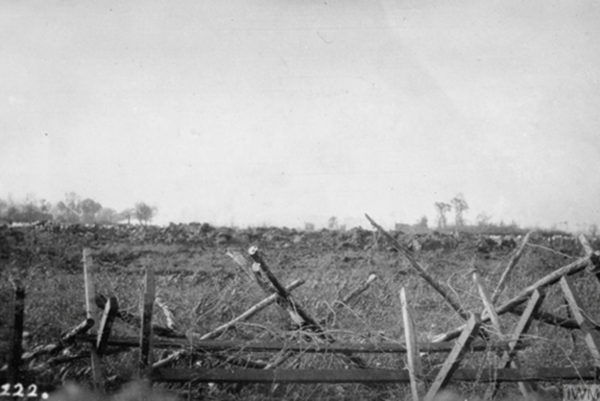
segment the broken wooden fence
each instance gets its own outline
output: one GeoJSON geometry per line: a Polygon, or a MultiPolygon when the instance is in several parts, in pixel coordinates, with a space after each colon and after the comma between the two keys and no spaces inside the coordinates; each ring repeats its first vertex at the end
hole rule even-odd
{"type": "MultiPolygon", "coordinates": [[[[250,248],[251,265],[241,254],[229,254],[238,266],[253,276],[267,297],[242,315],[206,334],[178,333],[167,305],[156,298],[153,269],[146,268],[144,293],[141,317],[119,310],[116,296],[109,284],[107,296],[95,293],[92,261],[88,250],[84,250],[84,272],[87,316],[82,323],[64,335],[58,342],[21,355],[20,343],[22,337],[24,288],[15,283],[15,302],[11,341],[13,351],[9,360],[7,379],[11,384],[19,382],[22,364],[44,355],[53,355],[77,341],[88,343],[92,380],[98,390],[103,391],[102,360],[104,355],[135,347],[140,349],[138,368],[139,378],[157,382],[270,383],[359,383],[370,385],[401,383],[410,384],[413,399],[430,400],[451,381],[495,382],[494,392],[500,382],[518,382],[524,395],[536,390],[532,382],[560,380],[597,380],[600,367],[599,328],[582,310],[581,304],[567,277],[586,269],[600,280],[600,254],[586,245],[585,237],[581,238],[586,256],[545,276],[501,306],[494,305],[503,286],[502,281],[491,296],[474,270],[473,277],[483,302],[483,314],[464,311],[433,278],[427,274],[405,248],[398,245],[391,236],[385,236],[399,251],[404,253],[418,273],[430,283],[467,322],[461,327],[438,337],[435,342],[418,343],[405,289],[400,290],[405,338],[404,343],[340,344],[322,327],[332,319],[329,315],[320,321],[313,318],[289,294],[304,282],[299,280],[286,287],[274,276],[257,248],[250,248]],[[524,371],[518,367],[517,352],[524,347],[523,337],[535,319],[543,322],[583,332],[586,344],[594,358],[594,367],[542,368],[524,371]],[[299,328],[314,332],[311,342],[238,342],[213,340],[220,334],[275,302],[299,328]],[[207,353],[220,351],[241,352],[272,352],[280,355],[269,363],[230,356],[225,361],[237,368],[224,369],[168,367],[187,353],[207,353]],[[278,369],[289,356],[307,353],[326,353],[338,355],[352,368],[335,370],[313,369],[278,369]],[[507,341],[492,343],[478,339],[483,324],[491,321],[497,332],[501,332],[497,317],[507,312],[519,314],[521,319],[507,341]],[[569,321],[540,310],[544,297],[543,289],[558,282],[574,318],[569,321]],[[502,356],[499,366],[489,370],[460,369],[460,363],[468,352],[501,352],[502,356]],[[406,355],[405,369],[376,369],[368,367],[360,354],[385,353],[406,355]],[[139,338],[118,338],[110,335],[116,318],[140,328],[139,338]],[[437,370],[425,374],[422,369],[421,356],[430,353],[447,353],[446,362],[437,370]],[[152,310],[156,303],[166,315],[169,327],[152,325],[152,310]],[[160,361],[152,361],[153,349],[176,350],[160,361]],[[100,322],[95,333],[86,334],[96,323],[100,322]],[[96,306],[102,310],[101,316],[97,315],[96,306]]],[[[375,277],[370,278],[335,305],[339,307],[366,290],[375,277]]],[[[514,266],[523,248],[523,243],[511,260],[502,280],[514,266]]],[[[37,366],[38,372],[53,365],[51,360],[37,366]]],[[[369,218],[378,230],[382,229],[369,218]]]]}

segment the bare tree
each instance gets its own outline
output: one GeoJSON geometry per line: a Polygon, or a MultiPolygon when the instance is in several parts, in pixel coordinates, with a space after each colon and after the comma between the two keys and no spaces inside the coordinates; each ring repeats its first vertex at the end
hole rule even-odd
{"type": "Polygon", "coordinates": [[[149,223],[156,213],[157,209],[158,208],[150,206],[143,202],[135,203],[135,209],[134,214],[140,223],[145,225],[149,223]]]}
{"type": "Polygon", "coordinates": [[[455,213],[455,224],[457,228],[465,225],[465,221],[464,218],[463,213],[469,209],[469,207],[462,193],[461,193],[452,198],[451,202],[454,207],[455,213]]]}
{"type": "Polygon", "coordinates": [[[451,209],[451,205],[447,203],[443,202],[436,202],[435,205],[436,208],[438,213],[438,228],[445,228],[447,225],[446,213],[450,211],[451,209]]]}

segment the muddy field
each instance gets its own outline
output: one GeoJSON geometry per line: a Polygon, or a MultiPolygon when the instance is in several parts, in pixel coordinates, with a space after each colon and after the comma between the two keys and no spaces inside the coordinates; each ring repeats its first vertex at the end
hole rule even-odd
{"type": "MultiPolygon", "coordinates": [[[[326,230],[311,232],[274,228],[236,229],[212,227],[206,224],[174,225],[163,227],[125,226],[109,227],[62,226],[48,224],[30,227],[0,228],[0,313],[0,365],[5,366],[7,359],[7,320],[12,293],[10,279],[18,278],[25,284],[26,296],[24,351],[57,341],[62,333],[85,319],[82,248],[90,247],[95,265],[98,292],[103,292],[105,283],[110,282],[115,289],[121,310],[139,315],[143,268],[151,267],[157,272],[157,291],[173,310],[177,332],[203,334],[241,314],[264,297],[260,287],[233,262],[228,252],[236,251],[245,254],[250,245],[258,246],[275,275],[285,284],[302,278],[307,282],[293,293],[294,298],[317,320],[332,313],[334,303],[373,274],[378,278],[352,305],[336,310],[325,329],[338,341],[356,343],[405,342],[398,291],[404,287],[414,314],[419,341],[428,341],[438,334],[460,326],[462,320],[423,280],[414,274],[408,262],[374,231],[355,229],[343,232],[326,230]]],[[[399,232],[390,232],[399,242],[413,251],[417,260],[455,295],[465,309],[479,313],[483,308],[470,274],[477,268],[488,287],[494,288],[521,238],[516,235],[490,239],[475,235],[431,233],[417,236],[399,232]]],[[[386,386],[375,389],[360,385],[281,385],[275,389],[257,385],[237,386],[193,386],[155,385],[166,390],[183,394],[192,399],[344,399],[405,399],[411,394],[408,386],[386,386]]],[[[499,301],[507,300],[529,284],[580,257],[583,251],[577,241],[538,234],[533,236],[499,301]]],[[[592,365],[592,359],[579,334],[536,322],[530,331],[529,345],[519,356],[522,367],[566,367],[592,365]]],[[[239,341],[272,340],[307,341],[306,337],[281,315],[276,306],[272,306],[218,338],[239,341]]],[[[70,355],[75,358],[38,372],[29,379],[58,386],[71,380],[89,386],[89,359],[76,357],[86,346],[79,344],[66,351],[64,360],[70,355]]],[[[110,393],[136,377],[137,350],[104,357],[104,371],[110,393]]],[[[571,279],[589,313],[597,317],[599,301],[597,283],[582,273],[571,279]]],[[[280,368],[345,368],[339,358],[326,354],[292,358],[280,368]]],[[[229,367],[222,355],[192,355],[177,362],[176,366],[229,367]]],[[[363,356],[369,367],[401,369],[405,362],[396,356],[373,354],[363,356]]],[[[548,288],[543,307],[545,311],[566,316],[566,308],[559,288],[548,288]]],[[[462,366],[485,370],[493,369],[498,358],[493,352],[467,356],[462,366]]],[[[452,382],[451,387],[464,394],[483,394],[490,384],[452,382]]],[[[117,320],[113,336],[136,336],[139,331],[117,320]]],[[[507,313],[501,317],[502,330],[509,334],[518,318],[507,313]]],[[[241,357],[252,360],[270,361],[274,354],[244,353],[241,357]]],[[[433,370],[443,362],[443,357],[427,357],[425,370],[433,370]]],[[[517,393],[516,385],[502,385],[500,397],[517,393]]],[[[164,314],[155,309],[154,322],[167,326],[164,314]]],[[[33,360],[26,368],[34,369],[50,357],[33,360]]],[[[166,350],[154,350],[153,359],[158,360],[165,356],[166,350]]],[[[501,334],[491,331],[491,339],[502,339],[501,334]]],[[[541,383],[549,392],[554,390],[551,383],[541,383]]]]}

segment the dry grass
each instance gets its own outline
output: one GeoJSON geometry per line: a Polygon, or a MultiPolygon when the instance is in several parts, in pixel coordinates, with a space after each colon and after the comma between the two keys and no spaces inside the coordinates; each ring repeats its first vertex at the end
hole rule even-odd
{"type": "MultiPolygon", "coordinates": [[[[263,249],[266,261],[284,284],[302,278],[307,282],[294,292],[294,297],[316,319],[322,318],[329,313],[334,302],[374,273],[379,278],[355,304],[336,311],[334,321],[326,330],[340,342],[361,342],[404,341],[399,294],[400,288],[405,287],[414,316],[419,341],[429,341],[432,336],[460,326],[461,318],[438,295],[410,270],[410,266],[397,254],[375,248],[367,251],[331,250],[315,253],[311,249],[263,249]]],[[[180,331],[204,334],[245,311],[264,297],[259,287],[245,275],[241,275],[223,248],[192,248],[175,245],[144,246],[140,245],[107,244],[94,250],[94,256],[100,269],[98,287],[102,291],[101,281],[110,280],[118,296],[120,308],[138,314],[142,291],[142,268],[150,265],[157,271],[172,272],[157,276],[157,290],[172,307],[180,331]]],[[[27,291],[25,329],[32,334],[28,348],[56,341],[62,332],[84,320],[84,293],[82,273],[70,267],[74,257],[72,247],[57,248],[53,257],[38,243],[38,260],[30,260],[18,267],[27,291]]],[[[327,385],[233,386],[183,386],[155,384],[154,389],[205,399],[284,399],[289,400],[322,399],[341,400],[376,399],[387,400],[410,399],[408,386],[383,386],[376,389],[354,384],[327,385]]],[[[471,269],[476,266],[490,289],[494,288],[510,256],[507,252],[484,258],[471,249],[422,253],[418,258],[430,273],[449,287],[465,309],[481,313],[482,306],[471,278],[471,269]]],[[[536,322],[530,331],[531,346],[520,353],[519,360],[524,368],[540,366],[583,366],[592,364],[591,357],[578,332],[572,337],[567,331],[536,322]]],[[[515,295],[523,288],[557,268],[571,262],[568,258],[531,246],[508,282],[499,303],[515,295]]],[[[266,341],[282,338],[303,341],[299,333],[291,330],[273,305],[244,323],[223,334],[220,338],[247,341],[251,339],[266,341]]],[[[135,377],[136,351],[104,357],[104,374],[109,380],[109,392],[116,392],[135,377]]],[[[57,384],[75,382],[89,388],[88,360],[82,360],[58,367],[41,379],[57,384]]],[[[325,369],[344,368],[344,362],[334,355],[308,354],[291,357],[281,368],[325,369]]],[[[451,392],[440,395],[439,400],[477,399],[489,389],[489,383],[451,383],[451,392]]],[[[572,280],[592,316],[597,316],[600,305],[596,283],[582,276],[572,280]]],[[[404,366],[403,358],[391,355],[363,354],[364,360],[372,367],[398,369],[404,366]]],[[[485,370],[497,362],[497,355],[483,352],[466,358],[462,366],[485,370]]],[[[544,310],[564,316],[565,308],[558,287],[547,291],[544,310]]],[[[230,366],[223,360],[210,355],[199,355],[177,362],[182,366],[230,366]]],[[[7,282],[9,268],[0,271],[0,313],[7,317],[11,290],[7,282]]],[[[138,385],[127,389],[110,399],[133,399],[146,390],[138,385]]],[[[138,331],[118,321],[113,335],[136,335],[138,331]]],[[[508,314],[501,317],[504,333],[510,332],[518,319],[508,314]]],[[[442,355],[424,359],[426,371],[434,369],[443,361],[442,355]]],[[[515,385],[504,384],[499,397],[509,397],[519,393],[515,385]]],[[[86,391],[70,386],[56,400],[81,399],[69,392],[86,391]]],[[[244,358],[268,360],[275,356],[262,353],[240,353],[244,358]]],[[[155,309],[155,322],[165,326],[164,316],[155,309]]],[[[154,359],[160,359],[164,353],[156,349],[154,359]]],[[[163,394],[151,399],[170,399],[163,394]]]]}

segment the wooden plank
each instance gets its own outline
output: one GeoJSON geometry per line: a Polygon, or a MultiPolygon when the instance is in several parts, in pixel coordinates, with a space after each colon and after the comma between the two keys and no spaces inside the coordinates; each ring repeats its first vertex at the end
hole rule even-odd
{"type": "Polygon", "coordinates": [[[10,349],[8,357],[8,383],[10,387],[9,391],[13,389],[13,386],[21,382],[21,380],[22,348],[24,321],[25,299],[25,288],[19,279],[11,280],[14,291],[14,295],[12,305],[12,312],[10,317],[9,338],[9,343],[10,349]]]}
{"type": "Polygon", "coordinates": [[[340,300],[333,301],[333,309],[329,311],[329,312],[325,318],[321,320],[320,324],[325,325],[331,324],[333,321],[337,310],[341,310],[344,306],[348,306],[358,298],[358,296],[364,292],[370,287],[371,283],[377,279],[377,276],[374,274],[370,274],[366,281],[361,285],[350,292],[340,300]]]}
{"type": "Polygon", "coordinates": [[[86,332],[92,327],[94,323],[92,319],[85,319],[84,321],[61,336],[61,339],[56,343],[39,346],[29,352],[23,354],[23,362],[28,362],[42,355],[51,354],[55,354],[75,342],[77,337],[86,332]]]}
{"type": "MultiPolygon", "coordinates": [[[[344,383],[381,384],[395,384],[402,383],[406,384],[410,382],[409,372],[404,369],[395,370],[379,369],[306,370],[276,370],[242,369],[235,368],[227,369],[219,369],[197,368],[193,369],[177,368],[160,368],[152,371],[151,379],[156,382],[177,382],[182,383],[192,381],[200,383],[253,383],[282,384],[286,383],[307,384],[321,383],[326,384],[344,383]]],[[[472,369],[457,369],[453,375],[453,381],[488,383],[497,381],[504,382],[549,382],[565,380],[588,381],[594,381],[597,377],[597,367],[573,367],[569,368],[505,369],[490,370],[472,369]]],[[[439,370],[435,370],[425,376],[426,380],[432,380],[439,374],[439,370]]]]}
{"type": "Polygon", "coordinates": [[[414,328],[414,324],[409,306],[406,297],[405,287],[402,287],[400,291],[400,296],[402,311],[407,352],[408,371],[410,379],[411,389],[413,401],[418,401],[421,399],[421,395],[425,393],[425,384],[423,378],[423,372],[418,345],[414,328]]]}
{"type": "Polygon", "coordinates": [[[589,256],[593,254],[595,252],[594,251],[589,242],[584,234],[580,234],[578,238],[584,250],[585,255],[589,256]]]}
{"type": "Polygon", "coordinates": [[[484,312],[487,312],[487,316],[490,318],[493,326],[496,330],[498,335],[501,336],[502,334],[502,330],[499,319],[489,295],[486,287],[482,280],[478,271],[474,268],[473,275],[473,280],[478,290],[481,299],[484,306],[484,312]]]}
{"type": "MultiPolygon", "coordinates": [[[[272,272],[266,263],[259,250],[255,245],[249,248],[248,253],[250,257],[254,262],[252,269],[254,271],[260,271],[264,274],[278,294],[286,304],[285,308],[288,312],[292,320],[301,327],[311,330],[317,333],[323,333],[324,331],[323,327],[314,319],[299,305],[291,298],[289,293],[272,272]]],[[[329,336],[323,335],[325,337],[329,336]]]]}
{"type": "MultiPolygon", "coordinates": [[[[153,335],[165,337],[170,338],[180,338],[182,339],[186,337],[185,334],[177,332],[167,327],[160,326],[155,324],[152,324],[153,335]]],[[[127,324],[139,330],[141,326],[141,317],[133,314],[126,311],[121,310],[117,312],[117,315],[115,316],[123,321],[127,324]]],[[[97,307],[103,310],[106,306],[107,298],[100,294],[96,294],[95,301],[97,307]]]]}
{"type": "Polygon", "coordinates": [[[560,282],[561,288],[570,308],[575,320],[577,321],[584,336],[584,340],[594,359],[596,366],[600,367],[600,338],[596,332],[592,328],[591,319],[586,315],[581,307],[581,302],[578,296],[567,279],[568,278],[563,277],[560,282]]]}
{"type": "Polygon", "coordinates": [[[467,325],[458,339],[455,346],[450,354],[449,354],[440,371],[436,377],[425,398],[426,401],[432,401],[440,390],[447,385],[447,384],[452,378],[453,373],[457,370],[462,358],[467,351],[469,344],[473,341],[479,330],[481,323],[480,316],[472,313],[467,323],[467,325]]]}
{"type": "MultiPolygon", "coordinates": [[[[579,326],[575,320],[568,318],[560,316],[555,315],[546,311],[538,310],[533,316],[533,318],[541,322],[563,328],[572,330],[573,329],[579,329],[579,326]]],[[[520,316],[524,313],[525,309],[524,305],[520,305],[509,311],[509,313],[520,316]]],[[[593,328],[596,331],[600,331],[600,325],[594,325],[593,328]]]]}
{"type": "Polygon", "coordinates": [[[139,375],[141,377],[146,377],[148,373],[148,369],[150,362],[151,352],[153,307],[155,299],[155,277],[153,267],[146,266],[145,271],[145,282],[143,302],[142,313],[142,321],[140,333],[139,348],[140,346],[139,375]]]}
{"type": "Polygon", "coordinates": [[[436,291],[443,297],[446,301],[457,313],[464,320],[468,320],[468,314],[462,307],[459,302],[455,300],[445,288],[419,264],[408,249],[403,246],[380,226],[367,214],[364,214],[369,221],[386,239],[388,243],[408,260],[411,266],[417,273],[421,277],[436,291]]]}
{"type": "Polygon", "coordinates": [[[520,259],[529,240],[532,234],[530,230],[523,239],[519,247],[516,252],[512,256],[495,289],[492,296],[491,301],[494,305],[496,303],[501,294],[502,290],[503,290],[509,275],[517,264],[520,259]]]}
{"type": "MultiPolygon", "coordinates": [[[[585,269],[591,262],[590,257],[586,256],[575,261],[570,264],[558,269],[537,281],[533,284],[522,290],[518,295],[496,308],[496,312],[499,316],[509,311],[528,300],[533,292],[538,289],[541,289],[559,282],[562,277],[578,273],[585,269]]],[[[436,336],[433,342],[442,342],[449,341],[458,337],[462,332],[465,326],[464,324],[458,328],[436,336]]],[[[484,323],[489,322],[491,318],[487,317],[481,320],[484,323]]]]}
{"type": "MultiPolygon", "coordinates": [[[[86,317],[96,323],[97,321],[97,312],[95,304],[95,286],[93,276],[94,267],[90,249],[85,247],[83,250],[83,258],[84,278],[86,305],[86,317]]],[[[91,370],[93,386],[95,390],[102,393],[105,391],[102,371],[101,360],[97,353],[95,344],[92,344],[90,350],[91,370]]],[[[94,336],[96,329],[92,326],[89,332],[94,336]]]]}
{"type": "MultiPolygon", "coordinates": [[[[272,352],[279,352],[283,350],[290,350],[305,353],[393,353],[402,354],[407,352],[406,345],[395,343],[352,343],[348,344],[340,343],[317,343],[253,342],[210,340],[202,341],[192,338],[190,340],[155,338],[152,344],[153,348],[162,349],[191,347],[199,351],[225,351],[272,352]]],[[[468,348],[469,352],[505,351],[509,349],[508,341],[489,343],[476,339],[468,348]]],[[[428,342],[417,342],[421,353],[449,353],[454,349],[455,342],[432,343],[428,342]]],[[[108,346],[123,347],[139,347],[139,337],[113,337],[108,340],[108,346]]],[[[96,342],[96,336],[82,335],[77,337],[78,342],[96,342]]],[[[525,345],[519,344],[516,349],[522,349],[525,345]]]]}
{"type": "MultiPolygon", "coordinates": [[[[511,367],[515,369],[519,369],[519,365],[514,359],[516,356],[517,348],[523,341],[523,336],[529,329],[532,323],[534,315],[544,301],[545,294],[537,289],[532,295],[523,314],[522,315],[512,335],[509,344],[510,348],[503,355],[499,365],[499,369],[505,369],[511,367]]],[[[525,397],[534,392],[535,392],[535,388],[524,382],[519,382],[519,386],[520,390],[525,397]]],[[[494,398],[499,388],[499,382],[497,382],[493,388],[491,394],[491,398],[494,398]]]]}
{"type": "MultiPolygon", "coordinates": [[[[280,295],[277,294],[272,294],[272,295],[261,301],[237,317],[206,334],[197,336],[199,340],[208,340],[216,337],[239,322],[247,320],[254,315],[276,301],[280,295]]],[[[306,282],[302,278],[293,282],[288,286],[285,287],[286,291],[291,292],[306,282]]]]}
{"type": "Polygon", "coordinates": [[[103,355],[106,349],[107,343],[110,336],[114,320],[118,312],[118,303],[117,298],[113,296],[109,298],[105,306],[104,312],[100,322],[97,339],[96,347],[96,351],[100,357],[103,355]]]}

